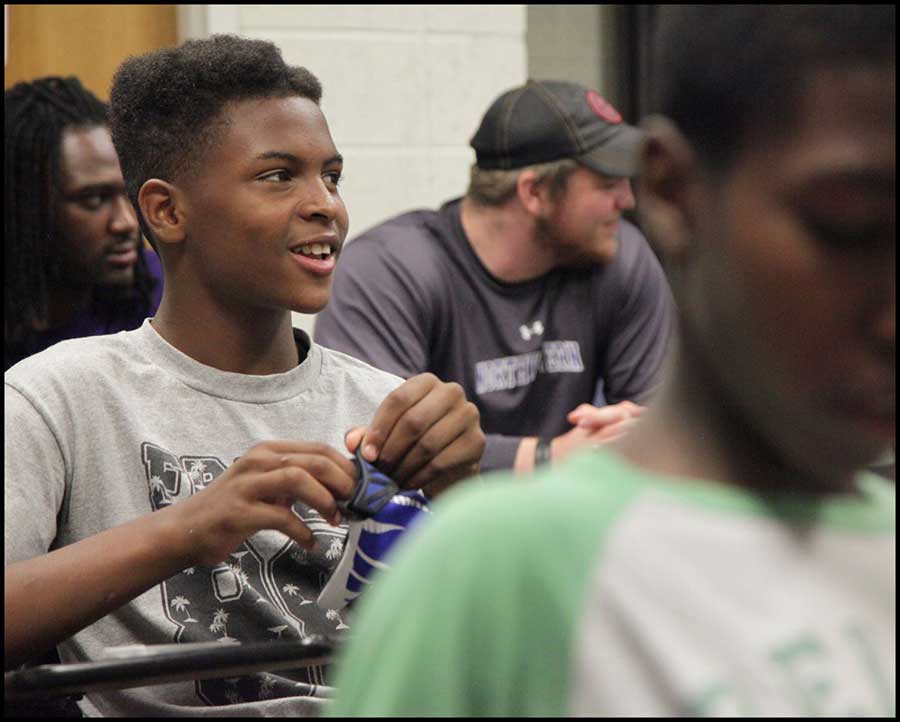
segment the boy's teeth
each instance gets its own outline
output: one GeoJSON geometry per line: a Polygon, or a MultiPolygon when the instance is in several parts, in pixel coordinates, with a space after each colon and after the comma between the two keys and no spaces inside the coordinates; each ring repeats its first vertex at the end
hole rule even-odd
{"type": "Polygon", "coordinates": [[[318,255],[329,255],[333,252],[329,244],[325,244],[313,243],[315,244],[306,245],[301,247],[295,251],[307,256],[318,255]]]}

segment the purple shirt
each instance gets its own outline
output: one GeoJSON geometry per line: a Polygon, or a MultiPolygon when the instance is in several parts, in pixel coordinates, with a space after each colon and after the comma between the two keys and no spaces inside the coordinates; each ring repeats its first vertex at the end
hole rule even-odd
{"type": "Polygon", "coordinates": [[[146,318],[154,315],[160,303],[163,290],[163,273],[159,257],[152,250],[141,248],[141,252],[152,283],[149,306],[136,291],[132,297],[126,299],[106,297],[100,289],[88,307],[65,324],[33,335],[24,343],[14,348],[6,348],[5,365],[7,369],[19,361],[66,339],[109,334],[138,328],[146,318]]]}

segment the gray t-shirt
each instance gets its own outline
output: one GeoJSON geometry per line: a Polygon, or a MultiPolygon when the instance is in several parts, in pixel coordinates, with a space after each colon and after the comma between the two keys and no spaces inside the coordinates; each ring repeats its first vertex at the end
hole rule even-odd
{"type": "MultiPolygon", "coordinates": [[[[186,498],[209,484],[237,458],[261,441],[289,439],[327,443],[344,454],[343,435],[350,427],[368,424],[379,404],[402,380],[340,353],[312,344],[302,331],[294,331],[299,344],[309,347],[305,361],[287,373],[259,377],[225,372],[199,364],[164,341],[147,321],[137,330],[113,335],[64,341],[15,365],[5,375],[5,564],[25,560],[85,538],[186,498]]],[[[232,639],[247,642],[301,638],[348,628],[346,613],[320,609],[314,601],[341,555],[347,527],[331,528],[318,513],[298,503],[294,509],[316,534],[319,550],[308,552],[279,532],[265,531],[253,536],[225,561],[212,567],[191,567],[156,586],[59,645],[63,662],[98,660],[106,647],[134,644],[164,644],[232,639]]],[[[298,697],[296,683],[328,685],[325,668],[315,667],[288,678],[274,674],[170,684],[89,694],[81,704],[87,715],[315,714],[322,700],[298,697]]]]}
{"type": "Polygon", "coordinates": [[[459,199],[446,204],[439,210],[418,210],[398,216],[360,235],[346,247],[337,267],[331,302],[316,318],[315,340],[405,378],[428,370],[443,380],[459,382],[479,409],[488,441],[482,469],[511,468],[520,437],[536,435],[554,437],[572,428],[565,416],[580,404],[593,402],[598,385],[607,404],[622,401],[646,402],[655,388],[674,320],[672,296],[659,263],[638,228],[624,221],[620,225],[618,253],[610,264],[583,269],[560,268],[525,283],[505,283],[493,277],[476,256],[461,226],[459,199]]]}

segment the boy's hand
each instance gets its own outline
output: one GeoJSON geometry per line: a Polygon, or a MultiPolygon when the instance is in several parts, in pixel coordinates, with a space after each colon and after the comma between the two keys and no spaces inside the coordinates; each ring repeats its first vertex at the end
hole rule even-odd
{"type": "Polygon", "coordinates": [[[212,565],[223,560],[251,535],[263,529],[274,529],[282,532],[307,548],[314,546],[313,533],[290,509],[296,501],[314,508],[332,525],[340,524],[341,518],[335,499],[348,499],[355,484],[356,472],[353,462],[325,444],[281,441],[259,443],[237,460],[205,489],[171,507],[171,514],[177,514],[179,526],[187,531],[192,563],[212,565]]]}
{"type": "Polygon", "coordinates": [[[476,406],[467,400],[461,386],[456,383],[444,383],[431,373],[425,373],[412,377],[385,398],[369,425],[351,430],[344,439],[351,454],[364,438],[363,456],[392,478],[404,489],[423,488],[432,497],[456,481],[477,474],[486,439],[480,427],[480,415],[476,406]]]}

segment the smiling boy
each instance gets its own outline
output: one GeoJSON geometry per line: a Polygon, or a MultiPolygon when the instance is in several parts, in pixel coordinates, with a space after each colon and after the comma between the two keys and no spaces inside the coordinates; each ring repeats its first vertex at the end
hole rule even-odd
{"type": "MultiPolygon", "coordinates": [[[[343,613],[318,608],[314,601],[340,557],[347,530],[335,503],[350,496],[357,474],[346,453],[364,442],[365,455],[405,487],[434,492],[477,470],[484,443],[476,411],[458,387],[425,374],[405,381],[319,346],[291,325],[291,311],[314,313],[328,302],[331,274],[347,233],[348,215],[337,189],[343,165],[319,106],[321,86],[308,70],[287,66],[272,43],[219,36],[127,60],[116,74],[111,95],[111,126],[127,189],[145,234],[159,250],[167,281],[159,312],[136,331],[60,344],[6,373],[5,538],[5,656],[8,669],[57,644],[63,661],[97,660],[108,646],[223,640],[297,639],[347,628],[343,613]]],[[[261,675],[87,694],[81,705],[91,715],[304,714],[318,710],[327,669],[316,666],[290,676],[261,675]]]]}

